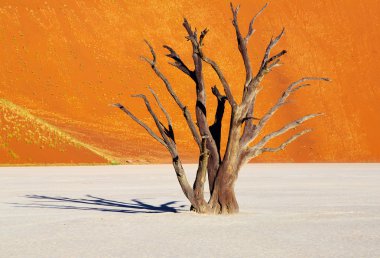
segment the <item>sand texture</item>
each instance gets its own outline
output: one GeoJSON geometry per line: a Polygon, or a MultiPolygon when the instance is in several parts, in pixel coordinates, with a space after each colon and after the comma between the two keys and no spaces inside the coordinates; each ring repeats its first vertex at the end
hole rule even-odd
{"type": "MultiPolygon", "coordinates": [[[[241,213],[235,216],[207,216],[190,213],[188,204],[180,190],[172,168],[168,165],[132,166],[65,167],[0,168],[0,257],[8,258],[13,257],[212,257],[335,257],[353,258],[362,257],[380,257],[380,164],[308,164],[262,164],[246,166],[241,173],[236,187],[241,213]]],[[[195,165],[187,165],[190,179],[195,169],[195,165]]]]}

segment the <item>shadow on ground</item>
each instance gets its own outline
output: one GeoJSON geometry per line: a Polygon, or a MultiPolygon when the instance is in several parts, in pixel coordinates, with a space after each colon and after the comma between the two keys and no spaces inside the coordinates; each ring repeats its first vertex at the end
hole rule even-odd
{"type": "Polygon", "coordinates": [[[86,195],[86,198],[82,198],[78,199],[65,197],[54,197],[39,195],[27,195],[24,197],[35,200],[34,202],[29,204],[13,203],[17,207],[48,208],[57,209],[80,210],[96,211],[109,212],[130,213],[134,214],[139,213],[177,213],[185,210],[186,205],[178,205],[176,200],[155,206],[138,199],[133,199],[129,202],[124,202],[106,199],[90,195],[86,195]]]}

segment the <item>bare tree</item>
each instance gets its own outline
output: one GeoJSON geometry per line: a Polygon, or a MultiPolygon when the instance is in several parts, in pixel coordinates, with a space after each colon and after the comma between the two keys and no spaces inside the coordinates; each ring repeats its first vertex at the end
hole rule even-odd
{"type": "Polygon", "coordinates": [[[304,87],[309,86],[308,82],[318,80],[329,81],[329,78],[305,77],[289,85],[273,107],[268,110],[262,118],[255,118],[254,114],[256,97],[261,89],[260,85],[266,74],[281,65],[280,58],[288,52],[283,50],[271,56],[272,50],[284,35],[284,28],[277,37],[270,40],[258,71],[254,74],[248,53],[247,47],[249,40],[255,31],[253,27],[256,19],[266,8],[267,4],[254,16],[249,24],[247,34],[243,36],[238,23],[239,6],[235,7],[231,2],[232,23],[236,33],[238,48],[243,60],[246,73],[242,99],[239,104],[231,92],[230,86],[217,63],[206,54],[203,48],[208,29],[201,31],[199,35],[196,29],[192,29],[188,21],[184,19],[183,25],[187,33],[186,39],[191,42],[194,69],[189,68],[171,46],[162,46],[169,51],[167,55],[170,59],[169,63],[185,74],[195,83],[196,95],[195,113],[196,121],[195,123],[187,107],[178,97],[169,81],[157,66],[156,54],[151,44],[145,41],[151,51],[152,58],[142,57],[150,66],[155,73],[163,82],[168,92],[182,111],[188,126],[199,149],[199,164],[194,183],[192,187],[187,178],[177,149],[171,117],[153,89],[149,88],[158,106],[166,117],[167,123],[160,121],[145,95],[133,95],[143,100],[159,131],[159,135],[140,120],[121,104],[114,104],[140,125],[155,139],[169,151],[178,181],[193,210],[199,213],[228,214],[237,213],[239,209],[234,190],[234,185],[241,167],[252,159],[266,152],[276,152],[282,150],[289,144],[301,136],[311,131],[311,129],[306,129],[295,134],[277,147],[267,147],[268,142],[309,120],[322,114],[310,114],[293,121],[276,131],[264,136],[253,143],[267,123],[273,116],[279,108],[286,104],[290,95],[304,87]],[[206,96],[203,72],[203,65],[210,65],[218,77],[223,88],[225,96],[221,94],[216,86],[212,86],[212,92],[217,99],[217,107],[214,124],[209,125],[206,115],[206,96]],[[222,122],[226,101],[231,109],[228,138],[226,147],[223,157],[220,150],[222,122]],[[207,202],[204,195],[204,187],[207,175],[209,184],[210,198],[207,202]]]}

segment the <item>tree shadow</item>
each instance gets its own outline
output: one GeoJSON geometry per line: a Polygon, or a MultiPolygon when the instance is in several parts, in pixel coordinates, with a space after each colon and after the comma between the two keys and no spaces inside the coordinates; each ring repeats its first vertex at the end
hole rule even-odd
{"type": "Polygon", "coordinates": [[[54,209],[81,210],[96,211],[126,213],[134,214],[143,213],[176,213],[186,211],[186,205],[175,205],[178,201],[172,201],[155,206],[138,199],[133,199],[129,202],[124,202],[106,199],[90,195],[86,195],[86,198],[79,198],[79,199],[64,197],[54,197],[39,195],[27,195],[24,197],[35,200],[34,202],[29,204],[13,203],[16,207],[49,208],[54,209]]]}

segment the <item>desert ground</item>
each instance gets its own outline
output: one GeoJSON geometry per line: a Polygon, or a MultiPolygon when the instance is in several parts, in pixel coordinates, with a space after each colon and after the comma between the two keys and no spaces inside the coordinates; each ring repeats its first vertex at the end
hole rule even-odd
{"type": "MultiPolygon", "coordinates": [[[[215,216],[199,215],[188,211],[190,206],[182,194],[170,165],[67,167],[18,167],[0,168],[0,257],[205,257],[366,257],[380,257],[380,164],[259,164],[246,166],[241,172],[236,187],[241,213],[233,216],[215,216]]],[[[186,165],[189,177],[194,176],[196,165],[186,165]]]]}

